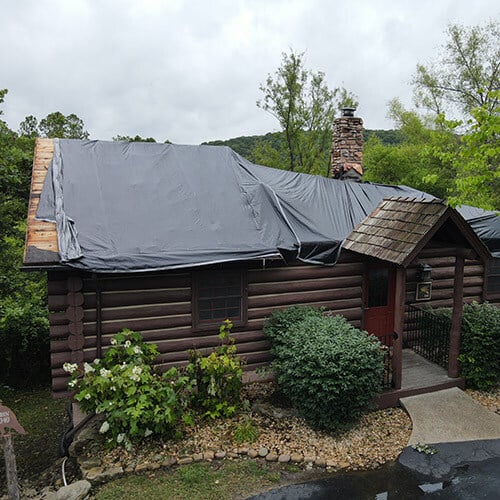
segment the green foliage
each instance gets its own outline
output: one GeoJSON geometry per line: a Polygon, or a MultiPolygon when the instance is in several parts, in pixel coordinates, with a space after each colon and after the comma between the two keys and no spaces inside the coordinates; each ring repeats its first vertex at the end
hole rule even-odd
{"type": "Polygon", "coordinates": [[[170,369],[161,376],[154,371],[152,364],[158,352],[155,345],[145,343],[139,333],[128,330],[124,330],[114,336],[102,360],[97,359],[91,364],[85,362],[82,374],[76,364],[65,364],[64,369],[73,375],[68,387],[77,391],[74,397],[80,404],[84,411],[104,414],[105,420],[101,427],[101,433],[105,434],[110,445],[120,444],[130,449],[134,440],[153,434],[172,435],[182,421],[189,421],[191,417],[188,407],[191,396],[192,384],[188,377],[180,375],[176,368],[170,369]]]}
{"type": "Polygon", "coordinates": [[[40,135],[45,137],[54,138],[79,139],[89,139],[89,133],[85,130],[83,121],[78,116],[74,114],[65,115],[59,111],[48,114],[45,118],[40,121],[39,127],[40,135]]]}
{"type": "Polygon", "coordinates": [[[284,394],[290,399],[301,415],[312,427],[329,431],[334,431],[353,423],[371,406],[374,397],[378,394],[383,371],[383,353],[376,338],[350,325],[345,318],[310,314],[301,321],[290,326],[288,330],[281,334],[279,343],[273,343],[272,337],[274,358],[273,367],[277,375],[278,382],[284,394]]]}
{"type": "Polygon", "coordinates": [[[212,418],[227,417],[234,415],[240,403],[241,398],[242,376],[243,371],[241,359],[237,355],[237,350],[234,339],[230,335],[232,324],[230,320],[225,320],[220,327],[219,337],[222,344],[207,356],[203,356],[198,350],[190,351],[190,362],[186,368],[188,375],[192,377],[196,385],[196,391],[193,404],[204,412],[204,416],[212,418]]]}
{"type": "Polygon", "coordinates": [[[482,390],[487,390],[496,386],[500,381],[500,308],[487,303],[481,304],[475,302],[464,306],[461,346],[459,359],[461,367],[461,374],[465,379],[468,386],[482,390]]]}
{"type": "Polygon", "coordinates": [[[250,444],[255,442],[258,438],[260,434],[259,428],[256,422],[248,417],[246,417],[242,423],[236,425],[233,432],[233,439],[235,443],[240,444],[246,443],[250,444]]]}
{"type": "MultiPolygon", "coordinates": [[[[292,171],[328,175],[329,153],[331,145],[331,128],[336,110],[344,104],[357,105],[355,96],[344,89],[338,88],[330,90],[326,82],[324,73],[320,72],[315,73],[304,68],[304,55],[292,51],[288,54],[282,53],[282,63],[273,76],[269,74],[265,83],[259,86],[264,98],[257,101],[257,106],[268,112],[278,120],[284,136],[284,149],[277,150],[279,155],[287,158],[286,168],[292,171]]],[[[270,163],[276,162],[276,153],[271,153],[270,163]]],[[[267,158],[263,157],[261,163],[268,164],[267,158]]],[[[260,150],[261,155],[266,150],[260,150]]]]}
{"type": "Polygon", "coordinates": [[[489,114],[495,114],[494,109],[498,107],[498,96],[490,92],[500,88],[500,74],[498,61],[500,60],[500,24],[496,20],[481,26],[467,26],[449,24],[447,31],[447,40],[440,55],[429,65],[418,64],[414,79],[416,104],[437,113],[437,115],[457,109],[465,116],[469,116],[472,110],[478,107],[482,108],[489,114]]]}
{"type": "Polygon", "coordinates": [[[325,309],[299,305],[276,311],[267,319],[264,325],[264,331],[271,344],[272,353],[277,352],[290,341],[289,335],[291,330],[293,332],[294,327],[307,318],[312,317],[323,317],[325,309]]]}
{"type": "Polygon", "coordinates": [[[412,448],[418,452],[421,453],[428,455],[433,455],[439,452],[438,451],[438,450],[429,446],[428,444],[423,444],[419,442],[417,443],[412,445],[412,448]]]}
{"type": "Polygon", "coordinates": [[[152,137],[144,138],[138,135],[135,136],[135,137],[123,135],[118,135],[113,137],[113,141],[135,142],[149,142],[156,143],[156,140],[152,137]]]}

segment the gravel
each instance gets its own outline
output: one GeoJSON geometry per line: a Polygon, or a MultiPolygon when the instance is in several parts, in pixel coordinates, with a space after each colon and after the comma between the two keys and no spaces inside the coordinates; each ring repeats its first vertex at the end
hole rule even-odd
{"type": "MultiPolygon", "coordinates": [[[[168,457],[181,458],[198,454],[208,457],[217,457],[225,453],[226,459],[242,455],[255,456],[264,458],[260,452],[265,449],[272,459],[287,455],[296,458],[296,462],[313,462],[319,467],[325,467],[329,470],[347,469],[352,470],[371,469],[396,459],[408,442],[411,431],[411,420],[401,407],[368,412],[357,424],[347,432],[335,435],[313,430],[299,417],[276,418],[251,411],[225,420],[203,421],[188,429],[181,440],[157,440],[153,443],[149,442],[136,446],[130,454],[120,447],[102,456],[103,464],[113,464],[120,465],[124,468],[146,462],[162,462],[168,457]],[[233,433],[236,426],[247,422],[249,418],[256,423],[260,432],[256,442],[236,443],[233,438],[233,433]]],[[[284,402],[282,397],[276,395],[276,386],[272,383],[255,383],[246,387],[244,397],[252,401],[260,400],[284,402]]]]}

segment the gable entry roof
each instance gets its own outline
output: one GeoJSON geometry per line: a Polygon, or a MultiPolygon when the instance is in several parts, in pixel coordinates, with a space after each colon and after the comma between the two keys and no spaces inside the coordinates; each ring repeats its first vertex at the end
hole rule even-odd
{"type": "Polygon", "coordinates": [[[227,147],[48,139],[38,139],[35,152],[24,262],[26,266],[48,266],[61,264],[94,272],[132,272],[182,268],[225,262],[267,258],[297,259],[314,264],[334,265],[344,241],[358,224],[370,214],[384,198],[399,197],[425,199],[431,196],[407,187],[348,182],[264,167],[250,163],[227,147]]]}
{"type": "Polygon", "coordinates": [[[477,235],[472,230],[459,213],[448,206],[442,200],[434,199],[418,199],[410,197],[406,198],[390,198],[382,201],[375,211],[363,220],[352,232],[347,238],[343,247],[355,252],[406,267],[412,262],[420,251],[431,239],[446,222],[451,221],[455,234],[463,236],[467,242],[483,259],[488,257],[488,251],[477,235]]]}

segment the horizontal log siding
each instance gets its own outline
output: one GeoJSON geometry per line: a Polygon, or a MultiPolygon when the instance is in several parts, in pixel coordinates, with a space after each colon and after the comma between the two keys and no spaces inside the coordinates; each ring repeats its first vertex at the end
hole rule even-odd
{"type": "MultiPolygon", "coordinates": [[[[425,257],[425,249],[416,261],[408,267],[407,272],[406,299],[408,304],[436,308],[452,308],[453,304],[453,296],[455,269],[455,257],[447,255],[439,256],[425,257]],[[417,266],[422,263],[429,264],[432,268],[432,299],[428,301],[415,301],[417,277],[417,266]]],[[[484,277],[484,266],[480,261],[466,259],[464,269],[464,303],[470,303],[473,301],[483,302],[484,277]]],[[[405,329],[409,326],[407,321],[405,321],[405,329]]]]}
{"type": "MultiPolygon", "coordinates": [[[[102,345],[104,349],[109,346],[112,335],[124,328],[140,331],[146,340],[157,344],[160,354],[156,362],[163,369],[187,363],[189,349],[197,348],[206,353],[219,344],[217,331],[200,332],[192,330],[191,311],[191,272],[166,272],[152,275],[128,275],[124,277],[100,278],[101,299],[102,345]]],[[[248,271],[248,322],[244,327],[234,328],[233,332],[239,352],[246,360],[245,370],[253,370],[268,363],[270,359],[269,343],[262,330],[265,320],[274,311],[298,304],[305,304],[324,308],[338,314],[342,314],[355,326],[360,326],[362,313],[362,297],[363,263],[354,261],[347,253],[335,267],[323,267],[304,264],[287,266],[281,263],[274,262],[266,269],[256,268],[257,262],[248,271]]],[[[49,303],[54,308],[51,314],[51,341],[53,386],[56,391],[64,391],[68,379],[62,368],[63,363],[71,360],[67,344],[68,323],[65,317],[66,299],[65,280],[49,278],[49,303]]],[[[95,283],[91,277],[84,278],[84,361],[91,361],[95,358],[97,345],[96,326],[96,306],[95,283]]]]}

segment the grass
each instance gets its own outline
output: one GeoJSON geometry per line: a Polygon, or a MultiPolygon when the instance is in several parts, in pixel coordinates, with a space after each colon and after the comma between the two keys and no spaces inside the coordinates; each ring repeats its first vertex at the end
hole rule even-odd
{"type": "MultiPolygon", "coordinates": [[[[59,456],[59,447],[60,439],[68,424],[66,409],[68,401],[64,399],[57,400],[53,399],[49,388],[40,388],[28,390],[16,390],[0,385],[0,400],[15,413],[16,417],[27,433],[26,435],[14,435],[14,446],[16,457],[18,477],[23,480],[35,481],[45,469],[51,465],[59,456]]],[[[0,462],[0,485],[4,485],[5,474],[3,458],[0,462]]],[[[0,439],[0,456],[3,456],[2,445],[0,439]]]]}
{"type": "Polygon", "coordinates": [[[96,500],[113,500],[117,498],[123,500],[141,498],[141,500],[164,498],[175,500],[190,499],[216,500],[230,499],[248,495],[277,485],[281,479],[280,471],[273,470],[266,464],[251,460],[241,460],[236,462],[229,461],[209,463],[196,463],[181,467],[172,471],[157,472],[153,475],[149,476],[132,475],[107,484],[96,495],[96,500]]]}

